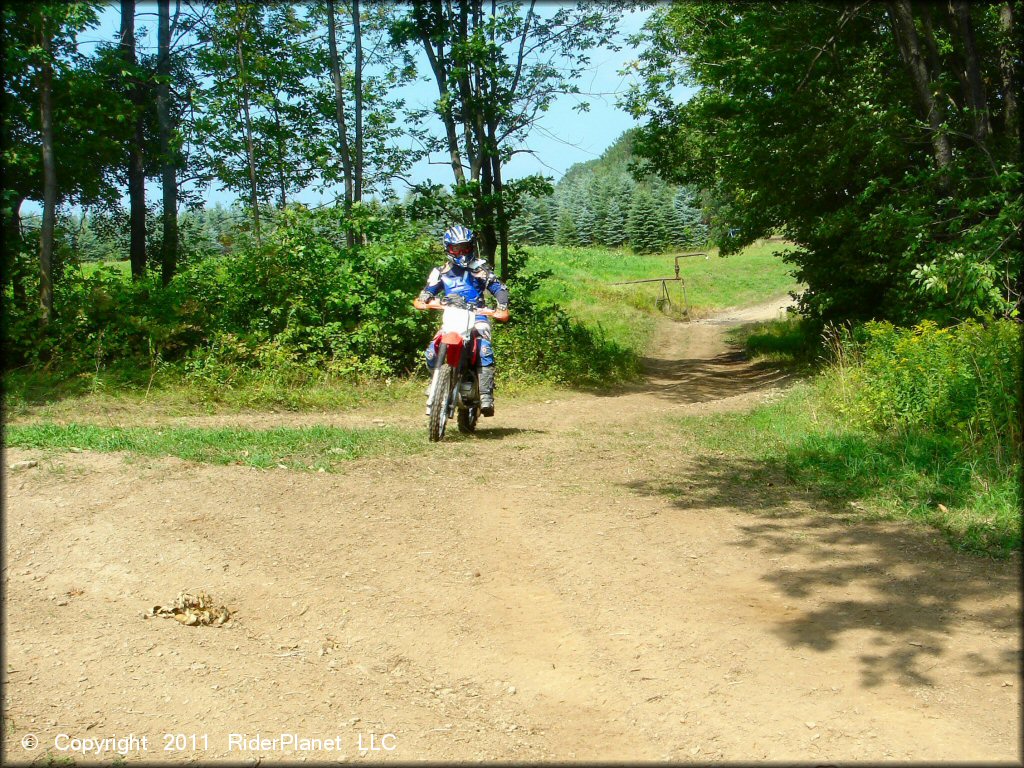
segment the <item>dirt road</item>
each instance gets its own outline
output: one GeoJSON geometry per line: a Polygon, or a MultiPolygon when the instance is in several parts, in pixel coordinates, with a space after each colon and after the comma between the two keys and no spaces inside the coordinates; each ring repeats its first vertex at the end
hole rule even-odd
{"type": "MultiPolygon", "coordinates": [[[[670,415],[752,407],[787,382],[776,371],[750,364],[722,341],[728,323],[774,315],[777,303],[688,325],[665,323],[644,384],[608,395],[569,394],[549,402],[500,405],[475,438],[441,443],[422,456],[360,460],[336,475],[202,465],[171,459],[130,459],[118,454],[7,451],[6,464],[36,458],[38,467],[6,472],[4,736],[7,761],[57,757],[111,762],[121,747],[132,760],[333,761],[604,760],[741,761],[1020,761],[1020,563],[959,556],[927,529],[887,523],[850,522],[778,476],[679,440],[661,426],[670,415]],[[185,589],[203,589],[236,613],[226,627],[191,627],[143,613],[185,589]],[[32,751],[22,745],[27,733],[39,740],[32,751]]],[[[394,412],[203,417],[189,423],[422,423],[419,403],[394,412]]]]}

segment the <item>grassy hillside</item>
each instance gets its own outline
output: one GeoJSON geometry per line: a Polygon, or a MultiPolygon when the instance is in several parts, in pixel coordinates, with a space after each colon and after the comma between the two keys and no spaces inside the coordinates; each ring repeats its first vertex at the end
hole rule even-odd
{"type": "MultiPolygon", "coordinates": [[[[633,280],[673,277],[675,273],[675,254],[641,255],[604,248],[569,248],[554,246],[534,246],[529,249],[529,269],[534,272],[551,271],[553,275],[544,281],[538,295],[542,301],[560,304],[576,318],[590,325],[599,325],[609,337],[639,353],[645,351],[658,309],[656,302],[663,292],[661,282],[624,285],[612,284],[633,280]]],[[[679,273],[684,283],[666,282],[671,305],[662,309],[677,320],[685,317],[687,303],[689,317],[696,318],[730,307],[750,305],[798,288],[781,256],[788,246],[776,243],[754,244],[735,256],[719,257],[713,248],[706,255],[679,257],[679,273]]]]}

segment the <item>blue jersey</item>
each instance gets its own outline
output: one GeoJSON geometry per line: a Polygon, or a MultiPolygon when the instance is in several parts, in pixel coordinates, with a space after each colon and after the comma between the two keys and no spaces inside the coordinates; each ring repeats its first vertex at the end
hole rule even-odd
{"type": "Polygon", "coordinates": [[[461,296],[472,306],[480,308],[485,305],[484,297],[485,291],[489,291],[500,305],[508,304],[508,291],[489,267],[486,261],[476,258],[466,269],[449,262],[442,267],[433,269],[430,274],[423,292],[434,299],[442,289],[446,296],[461,296]]]}

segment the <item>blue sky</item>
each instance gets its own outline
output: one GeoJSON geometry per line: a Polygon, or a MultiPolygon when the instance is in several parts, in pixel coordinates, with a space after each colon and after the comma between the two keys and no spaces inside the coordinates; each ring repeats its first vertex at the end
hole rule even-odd
{"type": "MultiPolygon", "coordinates": [[[[534,154],[517,154],[506,167],[504,176],[508,179],[539,173],[557,180],[574,164],[596,158],[635,122],[625,111],[615,105],[616,99],[628,89],[631,80],[618,73],[637,53],[627,45],[621,51],[597,50],[591,52],[591,63],[587,73],[578,81],[582,96],[563,96],[542,116],[525,144],[534,154]],[[582,99],[590,103],[590,111],[582,113],[572,110],[582,99]]],[[[415,183],[430,179],[436,183],[448,184],[454,181],[445,157],[435,156],[432,163],[424,161],[415,166],[410,176],[415,183]]],[[[156,46],[156,4],[148,2],[138,2],[136,24],[141,37],[140,47],[156,46]]],[[[120,20],[119,3],[112,3],[100,14],[100,26],[83,34],[83,40],[108,40],[116,37],[120,20]]],[[[430,106],[437,97],[436,86],[431,78],[414,86],[406,96],[411,106],[430,106]]],[[[641,28],[650,11],[628,13],[620,26],[623,39],[641,28]]],[[[236,198],[233,193],[212,189],[206,192],[207,204],[229,204],[236,198]]],[[[299,200],[312,206],[333,199],[333,194],[322,195],[310,190],[296,196],[299,200]]],[[[147,196],[159,195],[154,183],[147,188],[147,196]]],[[[405,191],[403,185],[395,189],[400,195],[405,191]]],[[[429,74],[425,61],[422,69],[429,74]]]]}

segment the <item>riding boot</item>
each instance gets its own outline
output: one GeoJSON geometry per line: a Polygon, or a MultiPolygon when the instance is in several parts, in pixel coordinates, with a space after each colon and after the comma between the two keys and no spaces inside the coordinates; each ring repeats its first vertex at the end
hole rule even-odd
{"type": "Polygon", "coordinates": [[[479,373],[480,400],[481,406],[481,414],[486,417],[494,416],[494,401],[493,397],[495,370],[495,365],[481,367],[479,373]]]}

